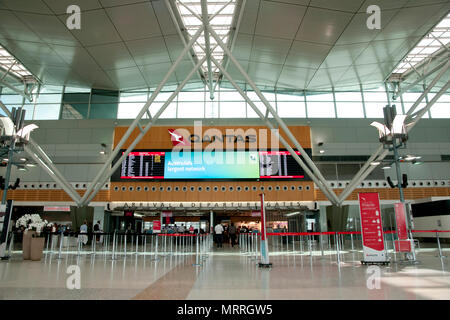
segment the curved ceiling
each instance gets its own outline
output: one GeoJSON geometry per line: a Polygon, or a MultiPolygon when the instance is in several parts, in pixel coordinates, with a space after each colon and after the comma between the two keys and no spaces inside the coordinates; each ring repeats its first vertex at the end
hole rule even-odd
{"type": "MultiPolygon", "coordinates": [[[[405,56],[450,10],[450,2],[446,0],[330,0],[247,0],[236,37],[233,53],[258,86],[313,90],[377,85],[385,79],[405,56]],[[369,30],[366,25],[368,6],[375,4],[381,6],[382,30],[369,30]]],[[[164,1],[112,0],[0,0],[0,43],[43,82],[49,84],[116,89],[128,89],[157,86],[182,50],[183,45],[164,1]],[[69,30],[65,24],[67,17],[66,8],[75,3],[82,9],[81,30],[69,30]]],[[[192,68],[191,61],[187,55],[167,84],[174,85],[182,81],[192,68]]],[[[229,62],[228,71],[240,83],[246,82],[233,65],[229,62]]],[[[199,82],[200,78],[193,78],[192,82],[199,82]]]]}

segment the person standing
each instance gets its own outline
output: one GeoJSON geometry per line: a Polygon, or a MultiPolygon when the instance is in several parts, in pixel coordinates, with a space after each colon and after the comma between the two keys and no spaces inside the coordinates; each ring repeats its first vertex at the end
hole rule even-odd
{"type": "MultiPolygon", "coordinates": [[[[102,232],[100,230],[100,221],[96,221],[98,222],[94,225],[93,230],[94,233],[98,233],[102,232]]],[[[100,242],[100,235],[96,235],[96,242],[100,242]]]]}
{"type": "Polygon", "coordinates": [[[223,234],[224,230],[223,226],[219,223],[215,226],[214,231],[215,231],[217,247],[220,248],[222,248],[223,234]]]}
{"type": "Polygon", "coordinates": [[[80,230],[79,241],[83,243],[83,244],[87,244],[88,240],[88,239],[87,235],[83,235],[83,234],[87,234],[88,230],[87,221],[85,220],[83,224],[80,226],[80,230]]]}
{"type": "Polygon", "coordinates": [[[231,244],[233,248],[236,243],[236,226],[235,228],[234,223],[231,223],[231,225],[228,230],[231,241],[231,244]]]}

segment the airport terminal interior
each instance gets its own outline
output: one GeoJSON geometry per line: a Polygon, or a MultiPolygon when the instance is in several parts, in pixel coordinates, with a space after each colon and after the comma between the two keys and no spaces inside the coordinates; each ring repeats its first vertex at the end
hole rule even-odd
{"type": "Polygon", "coordinates": [[[450,1],[443,0],[0,0],[0,300],[14,299],[249,300],[427,300],[450,299],[450,65],[450,1]]]}

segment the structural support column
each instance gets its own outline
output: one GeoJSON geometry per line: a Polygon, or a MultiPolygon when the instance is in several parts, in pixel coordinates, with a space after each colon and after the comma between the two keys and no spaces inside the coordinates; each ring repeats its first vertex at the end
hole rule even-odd
{"type": "MultiPolygon", "coordinates": [[[[208,30],[222,48],[229,58],[235,65],[270,112],[291,141],[292,141],[297,149],[301,154],[307,165],[303,162],[285,140],[278,134],[279,138],[291,154],[305,171],[314,181],[329,199],[333,203],[338,204],[338,199],[332,190],[328,187],[327,182],[313,162],[306,153],[305,151],[273,108],[240,65],[220,38],[209,25],[208,30]]],[[[233,80],[228,74],[227,78],[235,87],[252,107],[262,120],[269,123],[255,105],[233,80]]],[[[212,55],[211,60],[216,64],[224,75],[227,73],[212,55]]]]}
{"type": "MultiPolygon", "coordinates": [[[[200,27],[189,42],[180,55],[169,70],[168,72],[149,99],[145,104],[122,138],[116,146],[110,156],[105,163],[86,191],[81,200],[83,204],[90,201],[86,201],[88,197],[92,198],[90,195],[94,189],[98,190],[99,188],[98,184],[100,179],[104,176],[105,172],[110,168],[112,162],[116,157],[122,147],[128,139],[144,115],[166,83],[177,67],[181,62],[190,49],[200,36],[203,31],[203,27],[200,27]]],[[[152,124],[158,119],[155,115],[151,123],[152,124]]]]}

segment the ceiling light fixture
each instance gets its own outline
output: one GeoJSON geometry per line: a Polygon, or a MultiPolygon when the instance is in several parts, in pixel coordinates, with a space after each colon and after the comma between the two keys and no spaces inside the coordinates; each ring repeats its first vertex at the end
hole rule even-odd
{"type": "Polygon", "coordinates": [[[373,166],[377,166],[381,163],[378,161],[374,161],[369,164],[373,166]]]}

